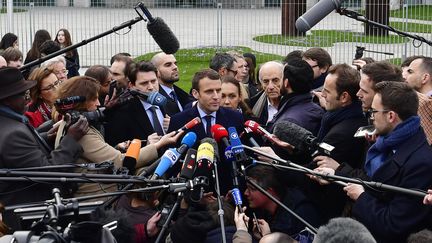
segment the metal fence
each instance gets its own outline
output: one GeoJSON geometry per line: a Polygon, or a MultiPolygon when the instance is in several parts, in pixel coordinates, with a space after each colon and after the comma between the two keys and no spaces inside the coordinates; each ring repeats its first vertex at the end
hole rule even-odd
{"type": "MultiPolygon", "coordinates": [[[[331,34],[310,32],[316,36],[313,42],[305,36],[297,37],[292,45],[282,45],[280,41],[270,36],[266,43],[255,41],[254,37],[264,35],[280,35],[287,21],[293,21],[293,16],[301,14],[297,5],[305,4],[306,8],[310,8],[318,0],[244,0],[174,0],[170,1],[156,0],[143,0],[153,15],[163,18],[177,36],[182,48],[191,48],[213,46],[245,46],[257,51],[283,55],[298,49],[303,50],[321,43],[315,41],[338,37],[339,41],[325,48],[332,56],[335,63],[350,62],[354,57],[356,46],[362,46],[367,50],[394,53],[394,56],[372,53],[364,54],[377,60],[392,58],[401,58],[412,55],[425,55],[432,56],[432,48],[426,44],[416,47],[411,42],[401,43],[392,43],[403,41],[401,37],[379,43],[372,39],[370,44],[363,41],[364,24],[333,12],[311,30],[338,30],[331,34]],[[354,42],[345,42],[352,38],[354,42]],[[346,37],[349,33],[353,37],[346,37]]],[[[138,16],[132,8],[136,1],[126,0],[55,0],[30,2],[31,1],[14,1],[14,13],[0,13],[0,36],[11,31],[19,36],[20,48],[24,54],[30,49],[34,33],[39,29],[46,29],[51,33],[53,40],[58,29],[65,28],[71,32],[74,43],[90,38],[138,16]]],[[[119,52],[128,52],[135,56],[160,50],[146,30],[144,21],[134,24],[130,29],[124,29],[79,48],[82,67],[97,64],[108,64],[111,56],[119,52]]],[[[432,41],[431,27],[432,22],[432,0],[388,0],[390,9],[390,24],[396,23],[401,30],[413,32],[432,41]]],[[[381,2],[385,0],[347,0],[343,5],[361,13],[367,13],[365,2],[381,2]]],[[[0,0],[0,8],[6,9],[6,0],[0,0]]],[[[376,17],[383,16],[384,12],[375,12],[376,17]]],[[[371,8],[384,9],[377,4],[371,8]]]]}

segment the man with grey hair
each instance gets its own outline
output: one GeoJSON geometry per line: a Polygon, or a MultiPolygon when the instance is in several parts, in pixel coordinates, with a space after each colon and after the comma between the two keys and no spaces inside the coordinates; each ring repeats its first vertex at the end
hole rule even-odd
{"type": "Polygon", "coordinates": [[[227,75],[231,75],[232,77],[236,76],[238,71],[235,58],[229,54],[227,53],[216,53],[214,57],[211,59],[209,67],[217,72],[218,72],[221,77],[221,78],[227,75]]]}
{"type": "Polygon", "coordinates": [[[334,218],[329,221],[329,223],[320,227],[317,234],[314,239],[313,243],[376,243],[375,239],[364,225],[357,221],[353,219],[349,218],[334,218]]]}
{"type": "Polygon", "coordinates": [[[262,64],[259,74],[259,79],[262,85],[263,90],[256,95],[250,99],[250,105],[255,116],[259,118],[259,123],[264,126],[273,119],[273,116],[277,113],[281,97],[281,85],[283,81],[283,72],[284,66],[282,63],[275,61],[270,61],[262,64]]]}

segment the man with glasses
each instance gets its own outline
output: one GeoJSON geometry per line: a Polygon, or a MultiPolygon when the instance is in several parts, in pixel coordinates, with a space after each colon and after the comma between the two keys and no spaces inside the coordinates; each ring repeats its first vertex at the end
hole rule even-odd
{"type": "Polygon", "coordinates": [[[230,75],[234,78],[237,74],[238,70],[236,61],[234,57],[227,53],[216,53],[214,57],[211,59],[209,67],[219,73],[220,76],[223,77],[226,75],[230,75]]]}
{"type": "MultiPolygon", "coordinates": [[[[374,181],[400,187],[426,191],[432,184],[432,164],[430,160],[432,156],[432,150],[428,144],[423,130],[420,125],[420,119],[417,115],[418,99],[416,92],[403,82],[389,82],[385,81],[378,83],[375,87],[376,92],[371,107],[371,115],[378,137],[376,143],[368,150],[365,166],[366,174],[374,181]]],[[[389,191],[379,192],[366,189],[361,185],[349,184],[344,189],[349,197],[355,201],[352,211],[354,217],[368,228],[378,242],[404,242],[411,233],[417,232],[429,226],[432,210],[431,206],[422,205],[422,198],[415,197],[389,191]]]]}
{"type": "Polygon", "coordinates": [[[42,63],[41,66],[43,68],[51,68],[53,69],[53,73],[56,75],[59,80],[64,81],[68,79],[68,71],[66,68],[66,61],[64,57],[62,56],[58,56],[53,58],[52,58],[42,63]]]}
{"type": "Polygon", "coordinates": [[[314,89],[319,89],[323,86],[328,70],[331,66],[332,65],[332,61],[331,57],[327,51],[322,48],[315,47],[307,50],[303,53],[302,58],[304,60],[309,63],[309,64],[312,68],[314,72],[314,75],[312,84],[311,88],[314,89]]]}
{"type": "MultiPolygon", "coordinates": [[[[81,138],[88,130],[88,122],[83,116],[74,124],[70,126],[65,136],[56,150],[52,151],[47,142],[29,123],[25,115],[27,101],[25,97],[27,90],[35,86],[37,81],[25,81],[19,69],[8,67],[4,67],[0,69],[0,113],[0,149],[1,153],[0,160],[0,169],[11,169],[43,166],[65,164],[73,164],[83,151],[78,142],[81,138]]],[[[7,206],[17,204],[33,202],[45,200],[52,198],[51,193],[51,189],[52,185],[43,183],[12,182],[10,183],[0,183],[0,201],[7,206]]],[[[18,225],[10,211],[4,216],[4,222],[14,229],[19,229],[18,225]]]]}

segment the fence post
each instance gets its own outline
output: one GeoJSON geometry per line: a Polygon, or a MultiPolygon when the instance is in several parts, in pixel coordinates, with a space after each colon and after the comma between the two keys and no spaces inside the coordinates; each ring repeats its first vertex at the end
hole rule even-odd
{"type": "Polygon", "coordinates": [[[13,0],[7,0],[6,2],[8,21],[7,20],[8,24],[8,32],[14,33],[13,28],[13,0]]]}
{"type": "Polygon", "coordinates": [[[217,45],[220,49],[222,46],[222,3],[217,3],[217,45]]]}
{"type": "Polygon", "coordinates": [[[305,34],[300,32],[296,29],[295,24],[296,20],[306,11],[306,0],[283,0],[281,5],[282,13],[282,35],[289,36],[296,36],[303,35],[305,34]]]}
{"type": "MultiPolygon", "coordinates": [[[[389,25],[389,21],[390,7],[389,0],[366,0],[366,16],[369,20],[377,22],[385,25],[389,25]]],[[[387,36],[389,31],[372,25],[366,24],[365,25],[365,34],[368,35],[383,36],[387,36]]]]}

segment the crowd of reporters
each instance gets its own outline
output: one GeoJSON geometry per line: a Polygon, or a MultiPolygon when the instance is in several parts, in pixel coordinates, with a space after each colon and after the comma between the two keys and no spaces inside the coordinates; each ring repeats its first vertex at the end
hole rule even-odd
{"type": "MultiPolygon", "coordinates": [[[[426,242],[430,240],[432,192],[423,199],[349,183],[342,187],[318,175],[322,173],[375,181],[405,188],[425,191],[432,187],[431,147],[432,129],[432,58],[422,56],[409,57],[400,68],[388,62],[365,58],[354,60],[354,65],[336,64],[325,50],[316,48],[289,53],[284,60],[270,61],[258,66],[252,53],[241,54],[236,52],[218,53],[210,60],[208,69],[199,70],[193,77],[190,90],[184,90],[176,85],[180,72],[174,55],[158,53],[149,61],[134,61],[126,52],[113,55],[110,67],[99,65],[91,66],[82,77],[78,75],[79,59],[76,51],[54,58],[23,74],[9,53],[18,47],[12,35],[8,36],[11,47],[0,45],[7,59],[5,63],[0,59],[0,126],[1,170],[58,165],[102,164],[110,160],[114,165],[98,170],[80,167],[70,170],[83,174],[110,174],[128,166],[129,174],[140,175],[150,167],[155,168],[171,149],[179,147],[185,134],[192,131],[197,141],[195,148],[207,138],[215,136],[213,127],[218,124],[225,128],[234,127],[242,137],[242,142],[262,152],[312,169],[315,173],[281,170],[270,165],[275,160],[248,150],[246,155],[269,165],[246,164],[239,160],[238,168],[245,167],[240,177],[223,152],[215,153],[218,182],[209,174],[210,184],[197,201],[193,192],[186,192],[181,198],[164,190],[141,193],[130,192],[114,201],[110,212],[102,212],[97,219],[107,224],[106,214],[113,213],[121,226],[111,232],[119,242],[155,242],[172,207],[179,198],[180,204],[162,238],[167,242],[222,242],[222,233],[229,242],[426,242]],[[255,187],[251,180],[319,231],[305,230],[305,224],[255,187]],[[132,166],[125,163],[133,139],[143,142],[132,166]],[[232,191],[237,186],[243,196],[243,204],[234,203],[232,191]],[[261,133],[251,134],[245,123],[260,125],[261,133]],[[358,134],[358,128],[373,125],[374,133],[358,134]],[[201,123],[185,127],[186,123],[197,117],[201,123]],[[306,133],[308,141],[298,141],[306,133]],[[221,228],[220,215],[222,210],[224,220],[221,228]],[[239,176],[239,183],[232,180],[234,176],[239,176]],[[222,200],[220,209],[218,199],[222,200]]],[[[115,183],[70,183],[61,185],[34,181],[20,182],[0,181],[0,202],[6,206],[44,201],[51,198],[51,188],[60,186],[62,197],[81,197],[118,191],[115,183]]],[[[38,58],[71,44],[69,31],[61,29],[53,42],[48,37],[25,58],[38,58]]],[[[11,210],[3,211],[2,234],[23,229],[11,210]]],[[[157,177],[177,177],[182,168],[179,162],[157,177]]],[[[218,140],[217,151],[225,151],[226,143],[218,140]]],[[[38,41],[43,40],[47,33],[40,31],[38,41]]],[[[145,186],[138,183],[135,188],[145,186]]]]}

